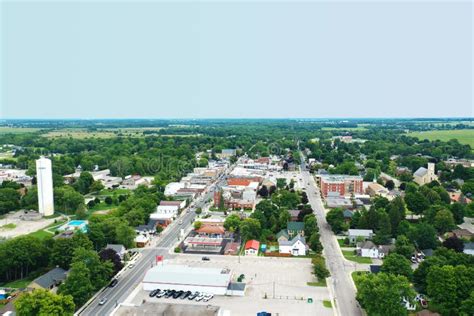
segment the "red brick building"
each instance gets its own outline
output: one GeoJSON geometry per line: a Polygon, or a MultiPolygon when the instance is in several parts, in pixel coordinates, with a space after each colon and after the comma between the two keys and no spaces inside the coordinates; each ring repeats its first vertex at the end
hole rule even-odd
{"type": "Polygon", "coordinates": [[[321,190],[323,197],[334,196],[348,196],[354,194],[364,194],[363,187],[363,179],[359,176],[335,175],[321,175],[320,184],[321,190]]]}

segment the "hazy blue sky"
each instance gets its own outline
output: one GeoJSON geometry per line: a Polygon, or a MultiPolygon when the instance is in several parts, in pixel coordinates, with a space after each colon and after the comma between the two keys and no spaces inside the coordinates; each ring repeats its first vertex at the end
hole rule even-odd
{"type": "Polygon", "coordinates": [[[459,2],[450,1],[422,2],[335,1],[221,2],[106,1],[50,2],[1,1],[1,95],[0,118],[130,118],[321,117],[402,117],[473,116],[473,4],[467,0],[459,2]]]}

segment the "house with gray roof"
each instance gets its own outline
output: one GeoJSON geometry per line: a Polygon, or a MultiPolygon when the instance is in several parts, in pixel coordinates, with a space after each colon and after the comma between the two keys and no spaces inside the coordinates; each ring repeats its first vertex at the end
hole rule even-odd
{"type": "Polygon", "coordinates": [[[48,272],[33,280],[33,282],[28,285],[29,288],[38,289],[45,289],[55,291],[58,286],[66,279],[67,275],[67,271],[61,268],[57,267],[48,272]]]}
{"type": "Polygon", "coordinates": [[[366,229],[349,229],[348,232],[348,238],[351,243],[355,243],[357,240],[358,239],[367,240],[372,238],[374,234],[373,231],[374,230],[366,229]]]}
{"type": "Polygon", "coordinates": [[[124,260],[123,259],[123,258],[127,251],[126,250],[125,246],[121,244],[106,244],[108,245],[104,248],[107,249],[111,249],[115,251],[120,257],[120,259],[124,260]]]}
{"type": "Polygon", "coordinates": [[[283,229],[276,234],[276,238],[278,242],[283,241],[288,241],[290,238],[288,234],[287,230],[283,229]]]}
{"type": "Polygon", "coordinates": [[[306,255],[308,248],[308,247],[305,241],[305,238],[298,234],[299,235],[295,236],[292,240],[288,241],[279,241],[279,253],[292,254],[290,255],[297,256],[302,256],[306,255]]]}
{"type": "Polygon", "coordinates": [[[292,238],[299,234],[299,235],[304,236],[304,223],[302,222],[291,221],[287,223],[287,232],[290,238],[292,238]]]}

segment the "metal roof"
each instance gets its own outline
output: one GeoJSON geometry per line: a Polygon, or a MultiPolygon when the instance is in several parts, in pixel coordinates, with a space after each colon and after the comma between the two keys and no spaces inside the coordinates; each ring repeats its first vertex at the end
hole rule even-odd
{"type": "Polygon", "coordinates": [[[158,265],[148,270],[143,280],[144,283],[169,284],[179,285],[200,286],[227,287],[230,281],[231,275],[229,270],[217,268],[208,268],[192,267],[181,265],[165,265],[158,265]]]}

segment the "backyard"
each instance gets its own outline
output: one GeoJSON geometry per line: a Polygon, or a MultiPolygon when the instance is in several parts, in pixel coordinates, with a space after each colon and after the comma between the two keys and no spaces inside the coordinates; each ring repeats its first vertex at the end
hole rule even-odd
{"type": "Polygon", "coordinates": [[[372,263],[372,259],[371,258],[361,257],[354,253],[354,251],[350,250],[342,250],[342,252],[345,258],[348,260],[362,264],[370,264],[372,263]]]}

